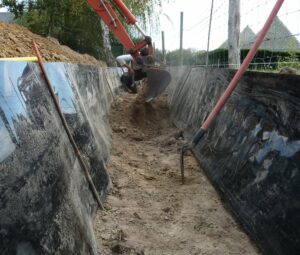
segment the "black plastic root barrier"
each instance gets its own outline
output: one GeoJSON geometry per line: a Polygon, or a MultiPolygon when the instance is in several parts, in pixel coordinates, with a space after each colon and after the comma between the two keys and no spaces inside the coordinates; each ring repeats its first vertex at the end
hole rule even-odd
{"type": "MultiPolygon", "coordinates": [[[[12,62],[0,62],[0,254],[29,254],[33,255],[46,254],[98,254],[93,228],[93,220],[97,206],[83,172],[62,124],[49,93],[40,69],[37,64],[32,64],[12,62]]],[[[107,159],[110,151],[111,141],[110,131],[105,116],[109,112],[109,107],[119,83],[118,69],[100,69],[96,67],[58,63],[46,64],[47,71],[63,113],[85,161],[91,171],[91,176],[99,193],[104,198],[110,185],[110,179],[103,165],[107,159]]]]}
{"type": "MultiPolygon", "coordinates": [[[[210,179],[231,206],[233,211],[248,232],[265,254],[274,255],[295,255],[300,254],[300,115],[300,76],[249,72],[242,78],[238,87],[216,121],[196,148],[194,152],[204,170],[210,179]]],[[[189,75],[189,69],[185,68],[172,69],[173,81],[169,89],[169,95],[172,117],[176,125],[185,131],[186,136],[189,140],[212,109],[233,76],[235,71],[224,69],[215,69],[193,68],[189,75]]]]}

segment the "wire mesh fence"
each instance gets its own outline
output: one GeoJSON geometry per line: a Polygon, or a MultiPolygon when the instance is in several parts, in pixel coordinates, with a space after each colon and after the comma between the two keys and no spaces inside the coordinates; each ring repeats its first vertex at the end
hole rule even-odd
{"type": "MultiPolygon", "coordinates": [[[[184,46],[186,53],[185,55],[184,64],[225,68],[229,66],[228,61],[228,36],[229,0],[214,0],[214,6],[212,14],[212,19],[210,35],[210,45],[208,57],[208,64],[206,63],[207,47],[207,40],[209,31],[209,27],[211,0],[203,1],[203,7],[196,17],[192,15],[193,10],[187,9],[184,13],[184,46]]],[[[253,60],[250,65],[249,69],[268,71],[277,71],[286,66],[300,70],[300,0],[286,0],[271,27],[253,60]]],[[[240,16],[241,20],[240,31],[240,48],[241,62],[244,59],[259,33],[277,0],[240,0],[240,16]]],[[[178,30],[178,33],[168,38],[168,31],[165,31],[167,40],[171,40],[172,44],[166,40],[165,44],[168,52],[167,57],[167,61],[171,64],[176,64],[177,56],[174,52],[178,51],[179,42],[179,25],[173,28],[178,30]],[[174,41],[178,42],[177,46],[174,47],[174,41]]],[[[191,5],[196,1],[186,0],[184,4],[191,5]]]]}

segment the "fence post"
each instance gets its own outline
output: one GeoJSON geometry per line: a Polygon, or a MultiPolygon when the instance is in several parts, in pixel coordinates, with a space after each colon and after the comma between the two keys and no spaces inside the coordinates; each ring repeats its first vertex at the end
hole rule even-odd
{"type": "Polygon", "coordinates": [[[166,59],[165,44],[165,40],[164,31],[162,31],[162,60],[163,64],[166,64],[166,59]]]}
{"type": "Polygon", "coordinates": [[[180,15],[180,49],[179,64],[181,67],[183,64],[183,12],[181,12],[180,15]]]}
{"type": "Polygon", "coordinates": [[[206,66],[208,66],[209,62],[209,56],[210,40],[211,30],[212,18],[213,12],[214,0],[212,0],[211,5],[210,19],[209,24],[208,39],[207,46],[206,61],[206,66]]]}
{"type": "Polygon", "coordinates": [[[229,0],[229,9],[228,30],[228,60],[229,68],[231,68],[238,69],[240,65],[240,47],[239,43],[240,39],[240,0],[229,0]]]}

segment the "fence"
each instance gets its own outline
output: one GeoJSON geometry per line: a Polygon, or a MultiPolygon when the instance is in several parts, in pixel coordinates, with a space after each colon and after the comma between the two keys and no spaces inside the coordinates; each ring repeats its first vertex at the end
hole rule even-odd
{"type": "MultiPolygon", "coordinates": [[[[184,64],[201,65],[216,67],[228,67],[228,18],[229,0],[214,0],[214,5],[212,13],[212,20],[210,33],[209,36],[210,7],[211,0],[203,2],[203,7],[195,21],[190,9],[186,9],[184,15],[184,27],[183,31],[184,37],[184,46],[186,53],[184,56],[184,64]],[[207,41],[208,35],[210,38],[210,45],[208,57],[208,65],[206,65],[207,41]]],[[[285,66],[300,68],[300,1],[296,0],[286,0],[267,35],[259,49],[250,66],[251,69],[275,71],[285,66]]],[[[244,0],[240,0],[240,14],[241,18],[240,33],[240,38],[241,60],[245,57],[276,1],[277,0],[254,0],[250,1],[244,0]]],[[[179,26],[175,26],[178,32],[175,36],[168,38],[168,31],[165,31],[167,55],[167,61],[171,64],[176,64],[178,58],[174,52],[177,48],[169,43],[167,39],[177,42],[179,47],[179,26]]],[[[193,1],[186,0],[186,5],[190,5],[193,1]]],[[[179,12],[177,16],[179,21],[179,12]]]]}

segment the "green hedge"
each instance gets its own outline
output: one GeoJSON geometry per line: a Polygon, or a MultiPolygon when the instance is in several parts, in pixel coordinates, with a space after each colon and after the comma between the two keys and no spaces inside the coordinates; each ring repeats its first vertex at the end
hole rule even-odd
{"type": "MultiPolygon", "coordinates": [[[[300,52],[286,52],[280,51],[262,50],[258,50],[255,56],[250,65],[250,69],[268,69],[275,70],[279,68],[282,62],[299,62],[300,65],[300,52]]],[[[209,65],[217,66],[222,68],[223,67],[228,67],[228,49],[217,49],[209,53],[209,65]]],[[[200,54],[196,59],[196,65],[204,65],[206,58],[206,53],[204,54],[200,54]]],[[[244,60],[250,49],[241,49],[241,62],[244,60]]]]}

